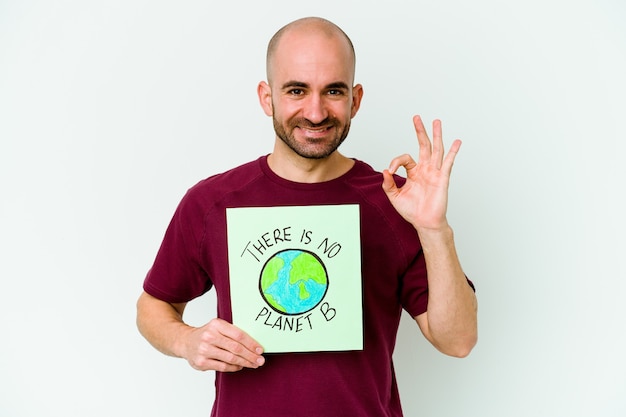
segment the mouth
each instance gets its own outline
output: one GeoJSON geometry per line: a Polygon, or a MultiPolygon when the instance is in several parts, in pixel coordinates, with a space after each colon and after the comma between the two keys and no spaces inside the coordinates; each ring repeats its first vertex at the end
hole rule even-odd
{"type": "Polygon", "coordinates": [[[315,127],[308,127],[300,126],[301,131],[304,132],[307,137],[313,138],[317,138],[326,136],[328,133],[333,127],[332,124],[331,126],[315,127]]]}

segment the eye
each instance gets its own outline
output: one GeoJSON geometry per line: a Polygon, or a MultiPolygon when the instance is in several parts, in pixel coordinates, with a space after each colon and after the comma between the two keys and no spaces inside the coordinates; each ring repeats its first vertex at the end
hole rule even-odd
{"type": "Polygon", "coordinates": [[[303,89],[295,88],[288,91],[288,94],[296,96],[303,95],[304,93],[303,89]]]}
{"type": "Polygon", "coordinates": [[[332,96],[338,96],[343,94],[343,91],[342,91],[338,89],[332,89],[328,91],[328,94],[332,96]]]}

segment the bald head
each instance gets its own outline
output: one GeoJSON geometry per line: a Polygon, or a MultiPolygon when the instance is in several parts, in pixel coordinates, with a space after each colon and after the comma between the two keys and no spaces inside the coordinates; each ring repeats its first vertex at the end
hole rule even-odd
{"type": "Polygon", "coordinates": [[[352,61],[351,65],[354,72],[355,60],[355,53],[353,45],[350,39],[343,30],[333,23],[325,19],[317,17],[306,17],[294,21],[286,25],[276,32],[269,42],[267,50],[266,65],[267,78],[270,83],[272,82],[275,60],[276,51],[280,48],[281,41],[285,38],[294,37],[302,37],[323,36],[330,39],[334,38],[339,39],[343,42],[348,50],[352,61]]]}

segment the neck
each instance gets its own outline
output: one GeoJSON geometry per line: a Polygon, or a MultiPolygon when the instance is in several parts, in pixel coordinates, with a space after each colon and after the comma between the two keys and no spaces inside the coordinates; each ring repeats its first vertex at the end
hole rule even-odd
{"type": "MultiPolygon", "coordinates": [[[[290,181],[304,183],[315,183],[329,181],[341,176],[350,170],[354,164],[353,160],[344,156],[337,151],[334,152],[326,158],[318,159],[305,158],[298,155],[289,149],[289,151],[285,151],[285,147],[278,144],[274,147],[274,151],[268,157],[268,164],[271,170],[277,175],[290,181]]],[[[282,143],[279,138],[276,141],[282,143]]]]}

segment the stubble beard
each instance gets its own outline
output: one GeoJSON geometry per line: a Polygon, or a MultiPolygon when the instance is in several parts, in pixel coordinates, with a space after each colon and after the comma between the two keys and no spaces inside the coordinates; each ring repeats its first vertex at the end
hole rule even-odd
{"type": "Polygon", "coordinates": [[[273,116],[273,124],[276,135],[292,150],[301,157],[309,159],[322,159],[326,158],[336,151],[347,137],[350,129],[350,120],[343,126],[336,118],[329,118],[318,124],[314,124],[303,118],[291,120],[288,125],[289,133],[280,121],[273,116]],[[320,126],[330,126],[334,127],[337,133],[333,141],[322,148],[314,144],[302,143],[297,141],[293,133],[297,128],[314,128],[320,126]]]}

